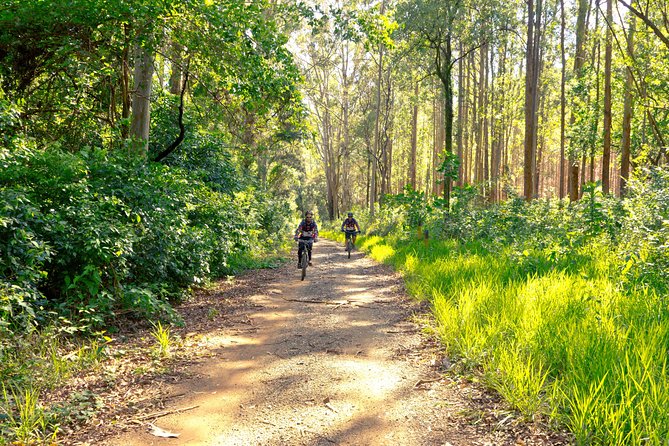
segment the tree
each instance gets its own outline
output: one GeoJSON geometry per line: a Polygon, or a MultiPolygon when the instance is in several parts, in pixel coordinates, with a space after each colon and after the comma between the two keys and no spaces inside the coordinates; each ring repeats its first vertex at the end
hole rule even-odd
{"type": "MultiPolygon", "coordinates": [[[[586,56],[585,49],[586,29],[587,25],[586,20],[588,8],[588,0],[578,0],[577,24],[576,31],[576,53],[574,59],[574,75],[576,79],[584,79],[584,74],[583,70],[586,56]]],[[[569,152],[569,175],[568,180],[570,201],[577,201],[579,198],[579,174],[578,153],[577,148],[572,145],[569,152]]],[[[570,123],[572,127],[576,120],[576,116],[572,112],[570,123]]]]}
{"type": "Polygon", "coordinates": [[[538,89],[538,85],[540,65],[539,53],[541,29],[542,0],[537,0],[536,6],[533,0],[528,0],[526,67],[525,102],[525,135],[524,158],[524,193],[526,200],[530,201],[534,196],[536,188],[535,181],[535,174],[537,166],[536,152],[537,146],[538,89]]]}
{"type": "MultiPolygon", "coordinates": [[[[458,22],[464,18],[464,0],[419,0],[399,4],[397,14],[398,19],[404,26],[403,31],[415,45],[427,47],[433,54],[432,71],[440,80],[442,85],[444,98],[444,152],[446,157],[441,161],[448,162],[450,154],[453,154],[453,120],[454,116],[453,101],[454,97],[453,84],[453,69],[458,60],[465,55],[481,46],[481,42],[476,40],[465,53],[455,57],[453,49],[455,37],[458,33],[459,26],[458,22]]],[[[444,178],[444,198],[448,209],[450,201],[451,179],[444,178]]]]}
{"type": "Polygon", "coordinates": [[[611,70],[612,56],[612,42],[613,10],[612,6],[613,0],[606,0],[607,6],[607,13],[606,20],[607,24],[605,54],[605,66],[604,79],[605,83],[604,90],[604,134],[602,164],[602,190],[604,194],[608,194],[610,186],[610,168],[611,148],[612,114],[611,70]]]}
{"type": "MultiPolygon", "coordinates": [[[[631,63],[627,63],[625,74],[624,108],[623,112],[622,131],[620,171],[621,182],[620,187],[620,196],[624,196],[629,178],[630,167],[631,129],[631,124],[633,112],[633,98],[632,94],[634,86],[634,82],[631,63]]],[[[626,47],[629,61],[633,60],[634,52],[634,37],[636,25],[636,17],[633,15],[629,15],[629,28],[626,39],[626,47]]]]}

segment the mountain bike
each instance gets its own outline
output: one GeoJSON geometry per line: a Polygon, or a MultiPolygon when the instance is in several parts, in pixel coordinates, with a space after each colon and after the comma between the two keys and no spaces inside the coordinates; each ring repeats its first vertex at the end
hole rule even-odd
{"type": "Polygon", "coordinates": [[[302,249],[302,253],[300,258],[299,265],[301,269],[301,280],[305,279],[307,267],[309,263],[309,249],[311,249],[313,244],[313,239],[298,239],[298,244],[302,249]]]}
{"type": "Polygon", "coordinates": [[[349,259],[351,256],[351,251],[352,251],[354,247],[353,236],[359,233],[359,231],[353,230],[342,230],[345,234],[346,239],[345,244],[347,253],[349,259]]]}

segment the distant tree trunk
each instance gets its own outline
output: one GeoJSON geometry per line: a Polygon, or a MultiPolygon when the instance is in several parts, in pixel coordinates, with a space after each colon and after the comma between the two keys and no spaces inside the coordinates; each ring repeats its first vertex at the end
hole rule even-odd
{"type": "Polygon", "coordinates": [[[605,65],[604,106],[604,134],[602,164],[602,190],[604,194],[608,194],[610,190],[610,176],[611,138],[612,103],[611,96],[611,73],[612,51],[612,33],[613,19],[612,6],[613,0],[607,0],[607,26],[605,52],[605,65]]]}
{"type": "MultiPolygon", "coordinates": [[[[464,94],[465,90],[464,85],[464,59],[460,58],[458,61],[458,71],[459,69],[458,77],[458,111],[457,128],[456,141],[458,158],[461,162],[459,167],[457,185],[461,188],[464,184],[464,169],[465,163],[463,145],[463,133],[465,124],[464,111],[465,105],[464,94]]],[[[462,55],[462,44],[461,42],[459,51],[462,55]]]]}
{"type": "Polygon", "coordinates": [[[416,81],[414,88],[414,103],[412,117],[411,149],[409,165],[409,182],[413,189],[416,190],[416,173],[417,151],[417,139],[418,127],[417,123],[418,117],[418,105],[419,83],[416,81]]]}
{"type": "Polygon", "coordinates": [[[471,66],[472,56],[470,53],[470,56],[465,58],[466,62],[465,67],[465,88],[463,96],[464,103],[463,130],[463,137],[465,146],[465,159],[463,163],[464,184],[471,184],[473,180],[472,172],[473,156],[472,132],[470,122],[470,116],[474,112],[470,113],[470,102],[467,98],[471,95],[471,76],[472,70],[471,66]]]}
{"type": "Polygon", "coordinates": [[[121,75],[122,83],[122,101],[121,124],[121,136],[124,141],[128,138],[130,129],[128,124],[131,111],[130,74],[130,30],[129,25],[125,24],[124,27],[124,34],[125,40],[122,52],[122,71],[121,75]]]}
{"type": "Polygon", "coordinates": [[[559,179],[559,198],[563,199],[565,195],[565,157],[566,103],[565,93],[566,79],[566,66],[565,43],[565,28],[566,22],[564,0],[560,0],[560,9],[561,13],[560,24],[560,40],[561,66],[560,99],[560,144],[559,179]]]}
{"type": "Polygon", "coordinates": [[[442,86],[438,85],[436,88],[438,93],[435,97],[435,133],[433,149],[433,158],[432,163],[435,173],[433,175],[433,192],[434,196],[440,196],[443,189],[444,183],[439,181],[442,179],[441,174],[436,172],[439,162],[439,155],[444,146],[444,137],[445,133],[444,124],[444,104],[442,86]]]}
{"type": "MultiPolygon", "coordinates": [[[[483,72],[480,57],[479,60],[478,78],[474,75],[473,82],[474,93],[473,108],[473,116],[472,120],[474,132],[475,144],[476,148],[474,158],[474,163],[473,167],[474,171],[474,183],[481,183],[483,180],[483,164],[482,159],[483,155],[482,146],[482,119],[483,111],[482,104],[483,98],[482,93],[483,89],[482,84],[482,74],[483,72]]],[[[474,58],[472,61],[472,66],[475,67],[476,61],[474,58]]]]}
{"type": "Polygon", "coordinates": [[[490,113],[491,103],[490,98],[491,68],[488,62],[488,54],[489,52],[492,58],[492,45],[484,44],[482,47],[482,54],[484,61],[483,104],[484,115],[482,132],[483,134],[483,177],[486,188],[489,188],[490,176],[490,132],[492,128],[492,114],[490,113]]]}
{"type": "MultiPolygon", "coordinates": [[[[452,71],[452,36],[449,34],[446,38],[442,63],[439,73],[444,89],[444,149],[446,153],[453,154],[453,94],[452,71]]],[[[450,207],[450,199],[452,183],[452,179],[448,178],[443,178],[443,196],[446,203],[445,207],[447,211],[450,207]]]]}
{"type": "MultiPolygon", "coordinates": [[[[630,168],[631,130],[631,122],[633,111],[633,101],[632,90],[634,86],[634,82],[631,63],[626,70],[626,78],[624,94],[624,104],[622,130],[620,180],[620,196],[625,196],[629,178],[630,168]]],[[[629,19],[629,30],[627,38],[627,51],[629,58],[633,60],[634,56],[634,37],[636,25],[636,17],[630,13],[629,19]]]]}
{"type": "Polygon", "coordinates": [[[135,45],[134,74],[134,89],[132,97],[132,116],[130,132],[131,141],[130,146],[131,150],[146,156],[148,152],[150,121],[150,100],[152,87],[153,67],[154,55],[148,48],[142,47],[139,43],[135,45]]]}
{"type": "MultiPolygon", "coordinates": [[[[578,0],[577,26],[576,43],[576,53],[574,63],[574,75],[579,78],[583,76],[583,68],[585,61],[586,18],[588,11],[588,0],[578,0]]],[[[569,173],[569,193],[570,201],[577,201],[579,198],[579,166],[578,155],[573,147],[569,155],[569,162],[570,166],[569,173]]],[[[570,122],[572,124],[576,121],[573,113],[570,122]]]]}
{"type": "Polygon", "coordinates": [[[171,66],[169,82],[169,90],[171,94],[178,95],[181,93],[181,89],[183,70],[182,65],[183,61],[183,57],[182,55],[183,49],[182,45],[175,41],[171,46],[171,66]]]}
{"type": "MultiPolygon", "coordinates": [[[[375,204],[377,200],[377,186],[378,156],[381,138],[380,135],[381,101],[381,93],[383,77],[383,63],[384,47],[382,43],[379,46],[379,61],[377,74],[376,97],[376,104],[375,127],[374,140],[372,158],[372,168],[370,186],[370,199],[369,203],[370,209],[370,214],[373,218],[375,214],[375,204]]],[[[382,0],[380,12],[383,14],[385,9],[385,0],[382,0]]]]}
{"type": "Polygon", "coordinates": [[[342,65],[341,69],[342,83],[342,119],[343,145],[342,150],[343,160],[342,183],[343,187],[342,194],[342,205],[349,209],[351,208],[353,198],[351,195],[351,188],[347,187],[351,173],[350,156],[351,151],[350,144],[350,134],[349,129],[350,109],[349,88],[350,90],[349,67],[349,44],[345,43],[342,48],[342,65]]]}
{"type": "Polygon", "coordinates": [[[542,0],[537,0],[536,11],[534,5],[534,0],[528,0],[527,39],[525,98],[525,111],[524,188],[525,199],[529,201],[534,199],[536,162],[537,136],[536,116],[538,108],[539,49],[542,8],[542,0]]]}
{"type": "Polygon", "coordinates": [[[385,83],[386,87],[385,102],[383,107],[384,115],[383,128],[381,132],[383,136],[381,143],[381,163],[380,170],[382,175],[381,180],[381,200],[387,194],[391,193],[392,169],[392,157],[393,141],[392,137],[394,121],[392,112],[394,97],[390,66],[386,74],[386,79],[385,83]]]}

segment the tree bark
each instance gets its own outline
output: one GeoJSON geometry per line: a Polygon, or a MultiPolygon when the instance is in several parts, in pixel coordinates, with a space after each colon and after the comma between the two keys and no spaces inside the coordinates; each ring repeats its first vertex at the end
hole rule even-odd
{"type": "MultiPolygon", "coordinates": [[[[376,105],[375,128],[374,141],[372,159],[372,167],[370,189],[370,200],[369,204],[370,214],[373,218],[375,214],[375,206],[377,199],[377,185],[378,157],[380,142],[380,126],[381,104],[381,92],[383,76],[383,63],[384,47],[382,43],[379,46],[379,59],[377,75],[376,98],[376,105]]],[[[385,0],[382,0],[380,11],[382,15],[385,10],[385,0]]]]}
{"type": "Polygon", "coordinates": [[[419,84],[416,80],[414,88],[414,103],[412,117],[411,149],[409,165],[409,182],[413,190],[416,190],[416,173],[417,151],[417,137],[418,127],[417,123],[418,117],[418,106],[419,84]]]}
{"type": "Polygon", "coordinates": [[[183,47],[177,42],[172,42],[171,49],[171,61],[169,85],[169,92],[174,95],[179,95],[181,92],[183,71],[182,67],[183,57],[182,58],[183,47]]]}
{"type": "Polygon", "coordinates": [[[565,195],[565,166],[566,162],[565,158],[566,108],[566,65],[565,42],[565,30],[566,24],[564,0],[560,0],[560,9],[561,13],[560,20],[560,40],[561,66],[560,97],[560,140],[559,183],[559,198],[563,199],[565,195]]]}
{"type": "Polygon", "coordinates": [[[134,87],[132,98],[132,117],[130,131],[130,149],[146,157],[148,151],[150,124],[150,104],[152,85],[154,55],[148,48],[141,46],[139,43],[135,45],[134,87]]]}
{"type": "MultiPolygon", "coordinates": [[[[588,12],[588,0],[578,0],[577,26],[576,45],[576,51],[574,63],[574,75],[578,78],[583,76],[582,70],[585,62],[586,17],[588,12]]],[[[572,202],[579,200],[579,158],[574,147],[569,152],[569,197],[572,202]]],[[[573,114],[570,120],[570,124],[574,124],[575,118],[573,114]]]]}
{"type": "MultiPolygon", "coordinates": [[[[633,100],[632,91],[634,82],[631,63],[626,70],[626,78],[624,96],[624,104],[622,130],[620,178],[620,196],[625,196],[628,182],[629,181],[630,165],[631,133],[631,122],[633,111],[633,100]]],[[[636,25],[636,17],[630,14],[629,19],[629,30],[627,38],[627,52],[632,61],[634,57],[634,37],[636,25]]]]}
{"type": "Polygon", "coordinates": [[[528,0],[527,39],[525,98],[525,129],[524,152],[524,196],[527,201],[531,201],[534,197],[536,187],[535,183],[537,136],[536,116],[538,103],[538,81],[539,63],[538,52],[542,5],[541,0],[537,0],[535,11],[534,0],[528,0]]]}
{"type": "Polygon", "coordinates": [[[612,47],[612,33],[613,19],[612,6],[613,0],[607,0],[607,25],[605,55],[605,65],[604,106],[604,134],[602,164],[602,190],[604,194],[609,194],[610,188],[610,172],[611,142],[611,122],[612,118],[611,79],[612,47]]]}

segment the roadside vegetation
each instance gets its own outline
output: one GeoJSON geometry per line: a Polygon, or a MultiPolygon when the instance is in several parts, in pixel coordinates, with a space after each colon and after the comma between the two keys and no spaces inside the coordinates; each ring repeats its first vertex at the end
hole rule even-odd
{"type": "Polygon", "coordinates": [[[376,259],[393,265],[405,277],[409,291],[415,296],[429,301],[436,319],[436,331],[454,365],[453,371],[477,377],[529,420],[541,416],[571,430],[576,444],[662,444],[669,435],[669,382],[666,351],[669,344],[669,306],[667,302],[669,203],[669,176],[665,170],[654,169],[632,184],[628,199],[620,200],[603,197],[592,183],[584,199],[572,206],[558,201],[526,202],[519,198],[494,206],[478,202],[466,189],[458,191],[451,214],[422,199],[407,200],[412,191],[390,198],[376,220],[365,222],[366,235],[359,238],[358,246],[376,259]],[[427,228],[429,240],[422,239],[427,228]],[[415,223],[424,222],[419,231],[415,223]]]}

